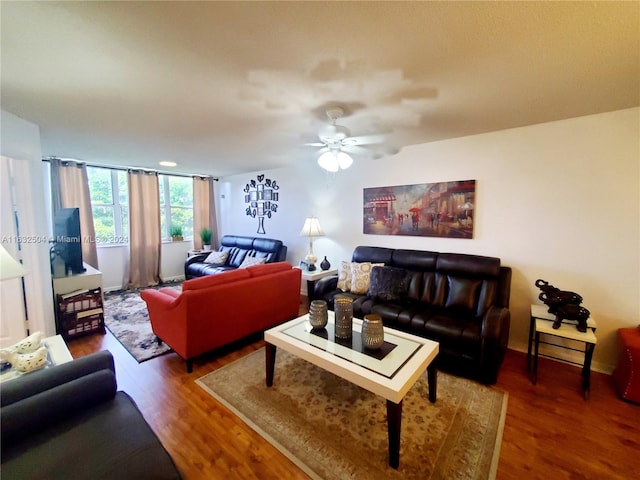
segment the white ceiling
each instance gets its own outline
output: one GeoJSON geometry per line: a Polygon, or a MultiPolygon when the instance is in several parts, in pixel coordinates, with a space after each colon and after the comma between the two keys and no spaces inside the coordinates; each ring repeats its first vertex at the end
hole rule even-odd
{"type": "Polygon", "coordinates": [[[68,2],[1,2],[1,108],[40,125],[43,155],[74,158],[95,163],[164,169],[157,162],[171,159],[179,164],[174,171],[222,176],[315,161],[315,150],[301,144],[316,141],[326,106],[336,103],[346,106],[348,115],[341,122],[355,135],[388,131],[386,146],[398,147],[638,106],[640,101],[640,2],[68,2]]]}

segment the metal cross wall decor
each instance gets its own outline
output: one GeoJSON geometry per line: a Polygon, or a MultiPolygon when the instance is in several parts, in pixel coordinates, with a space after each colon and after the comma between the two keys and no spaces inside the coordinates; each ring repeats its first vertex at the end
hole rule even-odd
{"type": "Polygon", "coordinates": [[[279,199],[279,187],[274,179],[265,178],[264,174],[256,176],[256,180],[252,180],[244,187],[245,197],[245,203],[249,204],[245,211],[247,215],[258,219],[258,234],[265,234],[264,223],[264,217],[271,218],[272,214],[277,212],[277,203],[279,199]]]}

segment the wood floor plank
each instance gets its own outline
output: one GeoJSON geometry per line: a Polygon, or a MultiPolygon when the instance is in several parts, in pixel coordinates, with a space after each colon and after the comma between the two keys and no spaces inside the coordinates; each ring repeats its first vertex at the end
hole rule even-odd
{"type": "MultiPolygon", "coordinates": [[[[524,353],[509,350],[495,386],[510,393],[497,476],[497,480],[544,479],[622,479],[636,478],[640,469],[640,406],[621,401],[616,395],[610,376],[592,372],[591,394],[587,402],[583,399],[580,388],[580,371],[577,367],[541,358],[537,386],[532,385],[527,375],[524,353]]],[[[195,380],[263,346],[264,342],[257,337],[196,359],[191,374],[186,373],[185,362],[172,353],[138,364],[110,332],[69,340],[68,346],[75,359],[100,350],[110,350],[115,357],[118,386],[134,398],[149,423],[169,452],[186,479],[308,479],[307,475],[254,431],[196,384],[195,380]]],[[[306,311],[306,303],[303,298],[300,311],[306,311]]]]}

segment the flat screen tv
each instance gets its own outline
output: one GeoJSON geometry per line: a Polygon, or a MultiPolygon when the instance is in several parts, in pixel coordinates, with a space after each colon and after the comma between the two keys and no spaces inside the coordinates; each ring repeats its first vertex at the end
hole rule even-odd
{"type": "Polygon", "coordinates": [[[77,274],[85,272],[82,255],[82,240],[80,227],[79,208],[60,208],[54,214],[54,224],[55,248],[65,262],[65,269],[68,274],[77,274]]]}

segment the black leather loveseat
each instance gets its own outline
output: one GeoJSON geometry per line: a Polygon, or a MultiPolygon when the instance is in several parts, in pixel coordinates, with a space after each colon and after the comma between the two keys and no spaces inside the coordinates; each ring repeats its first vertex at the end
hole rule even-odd
{"type": "Polygon", "coordinates": [[[167,452],[140,412],[135,403],[126,393],[117,390],[113,358],[109,351],[102,351],[70,362],[27,374],[2,384],[0,418],[2,439],[1,474],[3,480],[46,479],[147,479],[151,480],[180,479],[181,475],[167,452]]]}
{"type": "Polygon", "coordinates": [[[368,291],[362,295],[339,290],[337,276],[323,278],[316,283],[314,293],[316,299],[325,299],[332,310],[335,294],[348,295],[354,299],[354,316],[360,318],[369,313],[381,314],[384,325],[431,339],[440,343],[438,366],[489,384],[495,383],[508,342],[510,323],[509,303],[511,278],[511,269],[501,265],[499,258],[472,255],[384,248],[358,245],[353,253],[352,262],[384,263],[384,267],[372,267],[368,291]]]}
{"type": "Polygon", "coordinates": [[[229,235],[222,236],[219,252],[228,252],[228,256],[223,263],[207,263],[205,260],[211,252],[205,252],[192,256],[185,261],[185,280],[189,279],[222,272],[238,268],[247,257],[265,258],[265,263],[272,263],[286,260],[287,247],[279,240],[266,238],[229,235]]]}

